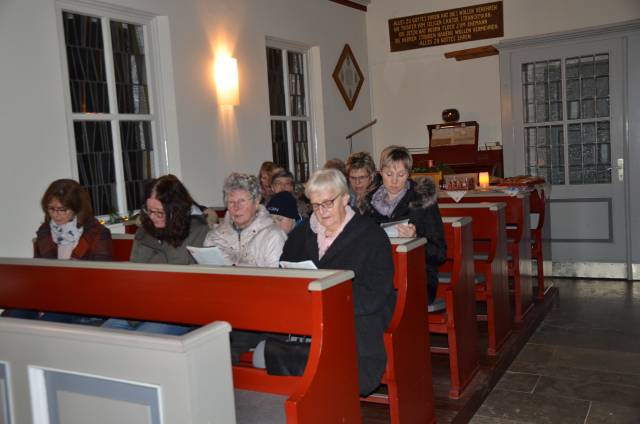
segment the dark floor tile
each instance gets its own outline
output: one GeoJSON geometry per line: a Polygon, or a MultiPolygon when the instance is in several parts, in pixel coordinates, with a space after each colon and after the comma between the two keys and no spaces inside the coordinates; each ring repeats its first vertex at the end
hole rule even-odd
{"type": "Polygon", "coordinates": [[[611,384],[595,383],[542,376],[535,388],[534,394],[552,397],[560,397],[602,402],[634,408],[640,408],[640,388],[611,384]]]}
{"type": "Polygon", "coordinates": [[[540,374],[551,361],[553,357],[556,347],[552,345],[542,345],[527,343],[516,358],[509,368],[510,371],[534,374],[540,374]]]}
{"type": "Polygon", "coordinates": [[[553,359],[550,364],[555,366],[594,370],[624,374],[636,374],[640,375],[640,354],[636,353],[632,353],[579,348],[563,347],[561,346],[556,348],[553,359]]]}
{"type": "Polygon", "coordinates": [[[469,421],[469,424],[526,424],[530,424],[528,423],[535,424],[530,421],[519,421],[503,419],[498,418],[494,417],[487,417],[476,415],[469,421]]]}
{"type": "Polygon", "coordinates": [[[634,408],[630,408],[618,405],[594,402],[592,404],[585,424],[636,424],[640,422],[640,409],[634,408]]]}
{"type": "Polygon", "coordinates": [[[540,376],[533,374],[513,372],[507,371],[496,386],[496,388],[506,390],[523,392],[532,393],[535,386],[540,376]]]}
{"type": "Polygon", "coordinates": [[[476,414],[485,417],[530,422],[541,424],[561,424],[570,423],[583,424],[589,408],[589,401],[566,398],[553,397],[494,389],[485,401],[476,414]]]}
{"type": "Polygon", "coordinates": [[[631,337],[631,334],[626,334],[605,329],[581,329],[575,330],[552,326],[546,326],[538,330],[531,338],[529,342],[540,344],[577,347],[582,348],[608,350],[622,352],[640,353],[640,338],[631,337]]]}
{"type": "Polygon", "coordinates": [[[539,368],[535,371],[540,375],[553,377],[563,379],[575,380],[593,384],[614,384],[623,386],[627,386],[640,389],[640,376],[632,374],[624,374],[577,368],[561,366],[555,366],[551,364],[539,368]]]}

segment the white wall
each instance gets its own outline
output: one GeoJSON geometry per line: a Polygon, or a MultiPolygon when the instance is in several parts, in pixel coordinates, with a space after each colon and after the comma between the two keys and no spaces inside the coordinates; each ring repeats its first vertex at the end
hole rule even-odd
{"type": "MultiPolygon", "coordinates": [[[[401,144],[411,147],[427,147],[428,134],[425,125],[441,122],[441,110],[453,107],[460,111],[461,121],[476,120],[480,125],[479,144],[489,141],[502,141],[501,129],[499,71],[498,56],[457,62],[453,59],[444,59],[445,52],[498,43],[501,39],[491,39],[390,53],[389,45],[388,19],[438,11],[484,3],[488,1],[450,0],[434,0],[427,2],[415,0],[372,1],[367,14],[367,25],[370,75],[372,95],[372,114],[380,120],[373,130],[375,155],[388,144],[401,144]]],[[[605,2],[598,0],[503,0],[504,38],[507,39],[562,31],[624,21],[640,17],[640,0],[612,0],[605,2]]]]}
{"type": "MultiPolygon", "coordinates": [[[[167,17],[168,30],[162,34],[170,45],[164,44],[163,54],[171,53],[172,69],[164,69],[173,80],[175,102],[167,104],[170,124],[174,122],[175,130],[168,132],[169,170],[178,174],[199,202],[214,205],[222,204],[221,187],[223,178],[232,170],[255,173],[261,161],[271,158],[265,42],[267,36],[301,43],[318,48],[320,65],[319,84],[323,101],[320,126],[319,163],[330,157],[346,157],[348,147],[343,137],[371,119],[368,77],[353,111],[348,111],[331,77],[332,72],[344,44],[349,43],[365,75],[369,75],[367,64],[366,13],[323,0],[113,0],[108,3],[167,17]],[[240,79],[240,105],[232,110],[223,110],[217,106],[209,70],[219,43],[225,43],[233,56],[238,59],[240,79]]],[[[0,165],[0,196],[3,200],[0,219],[0,256],[31,256],[30,241],[42,219],[38,205],[39,199],[50,180],[76,175],[71,165],[70,138],[66,122],[61,54],[58,39],[54,0],[0,0],[0,125],[2,129],[0,165]]],[[[357,149],[372,150],[371,132],[367,131],[354,139],[357,149]]]]}

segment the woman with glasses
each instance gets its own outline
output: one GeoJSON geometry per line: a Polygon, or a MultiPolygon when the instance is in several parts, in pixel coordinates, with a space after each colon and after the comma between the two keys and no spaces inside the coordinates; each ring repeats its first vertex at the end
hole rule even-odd
{"type": "Polygon", "coordinates": [[[191,264],[196,263],[186,247],[189,246],[202,247],[204,239],[209,229],[207,223],[201,214],[192,214],[194,202],[188,191],[178,178],[170,174],[154,179],[147,185],[145,196],[146,200],[141,211],[141,226],[135,235],[130,261],[141,263],[191,264]]]}
{"type": "Polygon", "coordinates": [[[370,154],[365,152],[358,152],[350,155],[346,163],[346,167],[350,192],[350,206],[355,209],[362,212],[367,202],[367,195],[371,189],[374,178],[376,174],[375,164],[370,154]]]}
{"type": "Polygon", "coordinates": [[[396,225],[397,232],[400,237],[423,237],[427,239],[426,250],[426,261],[428,281],[428,303],[431,304],[435,298],[438,282],[438,266],[446,259],[446,243],[444,237],[444,229],[437,202],[437,195],[435,186],[431,180],[427,178],[422,179],[417,182],[409,179],[412,162],[412,158],[409,152],[405,147],[397,146],[389,146],[383,150],[379,164],[382,183],[379,187],[371,191],[367,197],[367,209],[363,212],[375,220],[378,224],[405,220],[409,223],[396,225]]]}
{"type": "MultiPolygon", "coordinates": [[[[94,217],[89,195],[86,190],[76,181],[69,179],[60,179],[51,183],[45,192],[41,200],[41,207],[44,214],[44,222],[37,231],[34,246],[34,257],[50,259],[112,261],[112,242],[110,230],[97,221],[94,217]]],[[[93,324],[103,319],[68,314],[52,313],[46,313],[42,316],[43,320],[60,322],[93,324]]],[[[13,309],[5,311],[3,315],[13,317],[38,319],[41,314],[35,311],[13,309]]]]}
{"type": "Polygon", "coordinates": [[[260,204],[261,196],[261,188],[257,178],[251,175],[236,173],[232,173],[225,180],[223,190],[224,201],[227,211],[222,223],[209,232],[204,243],[205,246],[217,246],[229,264],[242,266],[277,267],[286,237],[284,232],[274,221],[265,207],[260,204]]]}
{"type": "Polygon", "coordinates": [[[318,268],[352,270],[355,275],[353,282],[353,297],[359,370],[359,386],[361,395],[368,395],[378,387],[386,365],[386,357],[383,341],[383,334],[392,315],[395,304],[395,295],[393,285],[393,274],[394,270],[390,243],[384,231],[370,219],[354,212],[349,205],[349,192],[344,175],[335,169],[317,170],[306,183],[305,192],[310,200],[313,212],[310,218],[292,230],[284,247],[281,260],[295,262],[312,260],[318,268]]]}
{"type": "Polygon", "coordinates": [[[95,219],[89,195],[86,190],[76,181],[69,179],[60,179],[51,183],[45,192],[41,200],[41,206],[44,213],[44,223],[39,227],[34,245],[34,258],[92,260],[112,261],[112,249],[111,234],[109,230],[95,219]]]}

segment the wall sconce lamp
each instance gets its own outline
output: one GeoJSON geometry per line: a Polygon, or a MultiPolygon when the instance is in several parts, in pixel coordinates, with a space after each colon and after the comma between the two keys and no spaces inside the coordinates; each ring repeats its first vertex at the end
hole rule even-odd
{"type": "Polygon", "coordinates": [[[221,57],[215,60],[214,71],[218,102],[219,105],[228,105],[235,106],[239,105],[239,92],[237,59],[229,57],[221,57]]]}
{"type": "Polygon", "coordinates": [[[487,172],[480,172],[478,177],[479,183],[480,188],[488,188],[489,186],[489,173],[487,172]]]}

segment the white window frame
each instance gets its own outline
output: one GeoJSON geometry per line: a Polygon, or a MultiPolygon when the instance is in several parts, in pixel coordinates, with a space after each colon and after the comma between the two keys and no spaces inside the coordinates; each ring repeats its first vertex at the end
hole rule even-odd
{"type": "MultiPolygon", "coordinates": [[[[124,121],[146,121],[150,123],[152,150],[152,177],[167,173],[168,167],[166,127],[163,119],[164,111],[160,102],[156,99],[163,94],[159,84],[160,72],[159,55],[155,54],[159,49],[159,33],[155,15],[128,8],[112,6],[90,1],[72,0],[57,0],[56,5],[56,19],[61,57],[62,72],[67,122],[69,148],[72,177],[79,181],[79,174],[75,144],[74,121],[111,121],[111,131],[116,189],[117,215],[126,216],[132,211],[127,209],[127,205],[119,122],[124,121]],[[69,83],[69,76],[64,27],[62,21],[64,12],[75,13],[100,18],[105,52],[105,72],[106,70],[110,113],[73,113],[69,83]],[[145,49],[145,60],[148,94],[149,114],[128,114],[112,113],[118,110],[109,20],[114,20],[143,26],[145,49]]],[[[97,218],[109,221],[109,215],[102,215],[97,218]]]]}
{"type": "MultiPolygon", "coordinates": [[[[311,76],[313,71],[310,68],[310,57],[312,53],[310,47],[305,45],[269,37],[266,39],[265,52],[265,58],[267,48],[282,49],[285,108],[285,115],[271,115],[269,109],[269,127],[271,130],[271,121],[286,121],[289,171],[295,174],[293,130],[292,122],[297,121],[307,122],[307,132],[309,176],[317,168],[318,146],[314,122],[314,109],[313,95],[311,87],[311,76]],[[287,52],[301,53],[303,57],[305,93],[305,106],[306,116],[295,116],[291,115],[291,110],[289,86],[289,74],[287,52]]],[[[273,143],[272,134],[269,134],[270,148],[273,149],[273,143]]],[[[267,99],[270,94],[267,87],[267,99]]]]}

